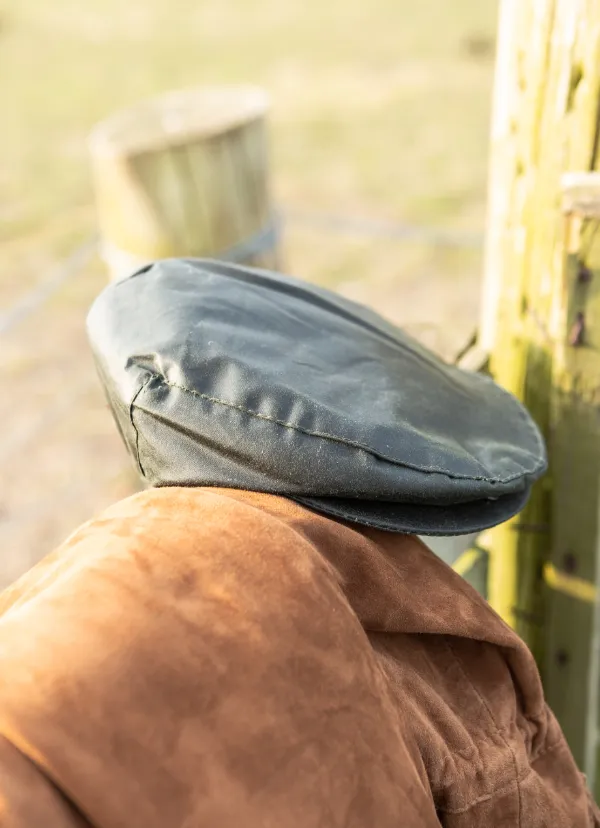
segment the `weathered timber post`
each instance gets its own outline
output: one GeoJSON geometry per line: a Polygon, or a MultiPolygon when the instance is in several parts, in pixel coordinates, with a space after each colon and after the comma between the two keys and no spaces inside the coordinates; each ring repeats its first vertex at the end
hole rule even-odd
{"type": "Polygon", "coordinates": [[[544,569],[545,580],[549,589],[546,620],[546,690],[548,701],[559,719],[576,758],[597,795],[600,791],[597,766],[600,675],[600,606],[598,602],[600,539],[600,173],[572,174],[564,177],[565,253],[561,278],[556,290],[553,323],[554,350],[550,442],[554,472],[552,505],[553,529],[551,556],[544,569]]]}
{"type": "Polygon", "coordinates": [[[250,87],[225,87],[173,92],[115,114],[96,127],[91,136],[90,147],[104,257],[112,279],[118,279],[151,260],[174,256],[210,257],[268,267],[277,265],[277,230],[270,199],[266,119],[269,102],[263,90],[250,87]]]}
{"type": "MultiPolygon", "coordinates": [[[[552,314],[557,287],[561,280],[564,245],[563,221],[561,215],[561,180],[564,172],[592,170],[596,166],[600,77],[600,0],[503,0],[501,5],[490,179],[490,195],[481,340],[490,350],[490,369],[496,380],[523,400],[548,437],[553,359],[552,314]]],[[[488,596],[491,603],[531,646],[541,666],[543,661],[545,611],[543,573],[551,544],[551,473],[534,491],[529,505],[520,516],[491,532],[486,540],[489,550],[488,596]]]]}

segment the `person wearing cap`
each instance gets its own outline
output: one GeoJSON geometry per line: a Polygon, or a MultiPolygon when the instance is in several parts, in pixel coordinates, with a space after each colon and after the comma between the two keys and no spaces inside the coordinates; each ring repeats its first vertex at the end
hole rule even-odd
{"type": "Polygon", "coordinates": [[[96,517],[0,596],[0,825],[4,828],[411,828],[495,826],[577,828],[600,825],[600,815],[545,698],[534,660],[524,644],[475,591],[427,548],[417,535],[457,535],[480,531],[518,513],[547,464],[539,430],[519,403],[489,379],[448,366],[374,313],[321,289],[284,276],[209,261],[168,259],[108,287],[96,301],[87,320],[91,345],[115,421],[147,488],[96,517]]]}

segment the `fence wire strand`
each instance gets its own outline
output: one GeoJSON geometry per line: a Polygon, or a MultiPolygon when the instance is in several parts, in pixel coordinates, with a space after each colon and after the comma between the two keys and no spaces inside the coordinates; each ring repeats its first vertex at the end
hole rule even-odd
{"type": "Polygon", "coordinates": [[[4,335],[24,321],[56,293],[66,281],[78,274],[89,264],[96,252],[97,246],[96,236],[89,238],[75,249],[70,255],[54,268],[31,290],[27,292],[6,312],[0,315],[0,336],[4,335]]]}
{"type": "MultiPolygon", "coordinates": [[[[465,232],[414,224],[371,220],[352,216],[288,209],[279,214],[286,224],[309,226],[320,232],[359,236],[397,241],[416,240],[435,246],[446,246],[473,249],[481,248],[482,234],[465,232]]],[[[33,289],[27,292],[6,312],[0,315],[0,337],[14,329],[48,301],[69,280],[82,272],[96,255],[98,248],[98,240],[95,234],[89,237],[56,267],[51,270],[33,289]]],[[[73,387],[69,393],[47,407],[38,419],[20,433],[14,434],[0,448],[0,465],[24,450],[41,434],[57,422],[72,409],[74,404],[93,388],[96,377],[87,377],[73,387]]]]}
{"type": "Polygon", "coordinates": [[[483,233],[406,222],[384,221],[340,214],[290,209],[283,211],[282,216],[289,223],[311,227],[318,231],[344,235],[362,236],[385,241],[419,241],[433,247],[447,247],[469,249],[481,249],[483,242],[483,233]]]}
{"type": "MultiPolygon", "coordinates": [[[[420,241],[434,247],[451,247],[467,249],[480,249],[483,241],[483,234],[404,222],[381,221],[346,215],[293,209],[282,210],[280,216],[286,223],[314,228],[319,231],[343,235],[352,235],[392,241],[420,241]]],[[[6,312],[0,315],[0,337],[17,326],[47,301],[70,279],[82,271],[90,263],[98,248],[98,238],[94,235],[89,237],[55,268],[50,271],[32,290],[27,292],[6,312]]]]}

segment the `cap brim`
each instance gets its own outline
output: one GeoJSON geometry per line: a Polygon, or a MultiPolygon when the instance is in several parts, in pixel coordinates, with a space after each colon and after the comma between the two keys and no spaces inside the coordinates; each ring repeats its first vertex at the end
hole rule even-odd
{"type": "Polygon", "coordinates": [[[396,533],[436,536],[450,536],[477,533],[506,521],[521,511],[527,502],[530,492],[529,487],[520,492],[495,499],[448,505],[408,504],[390,502],[329,498],[292,497],[296,501],[316,511],[342,520],[396,533]]]}

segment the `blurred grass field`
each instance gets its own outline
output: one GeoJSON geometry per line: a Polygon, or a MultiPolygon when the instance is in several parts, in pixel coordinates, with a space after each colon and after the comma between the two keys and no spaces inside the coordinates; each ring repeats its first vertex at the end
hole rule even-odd
{"type": "MultiPolygon", "coordinates": [[[[276,203],[288,209],[343,214],[359,218],[420,223],[475,233],[483,231],[488,140],[497,0],[323,0],[312,4],[274,0],[2,0],[0,14],[0,314],[40,281],[52,266],[93,231],[95,221],[86,143],[90,128],[114,110],[165,90],[211,83],[248,82],[265,86],[272,98],[272,171],[276,203]]],[[[90,372],[82,326],[86,308],[106,278],[97,262],[0,343],[0,363],[11,392],[0,399],[0,546],[11,558],[5,581],[37,557],[89,512],[128,490],[121,450],[96,392],[69,412],[70,419],[39,430],[34,439],[3,463],[3,449],[78,377],[90,372]],[[39,503],[49,504],[41,519],[39,503]]],[[[350,297],[371,303],[396,321],[405,322],[431,347],[440,347],[441,317],[460,327],[477,312],[481,251],[331,234],[292,223],[284,236],[284,259],[287,271],[336,287],[350,297]]]]}
{"type": "Polygon", "coordinates": [[[0,98],[2,102],[0,182],[0,239],[9,262],[16,242],[38,243],[52,251],[55,235],[64,244],[91,226],[93,217],[85,138],[93,124],[115,109],[164,90],[205,83],[250,82],[266,86],[273,99],[273,173],[278,200],[298,206],[459,226],[480,227],[484,192],[496,0],[420,0],[323,0],[315,5],[281,0],[145,0],[5,0],[0,10],[0,98]]]}

